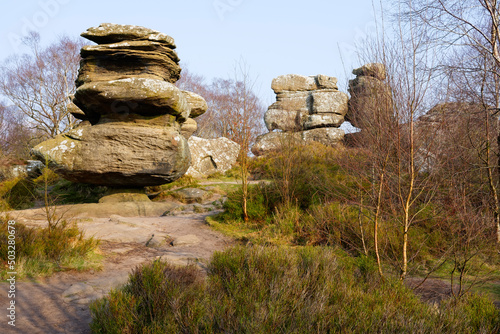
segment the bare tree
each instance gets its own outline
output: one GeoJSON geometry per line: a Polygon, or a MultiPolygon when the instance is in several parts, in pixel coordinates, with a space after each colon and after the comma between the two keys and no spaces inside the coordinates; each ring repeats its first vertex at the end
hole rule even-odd
{"type": "Polygon", "coordinates": [[[11,109],[0,102],[0,159],[24,159],[29,157],[29,143],[34,134],[25,126],[22,114],[13,113],[11,109]]]}
{"type": "Polygon", "coordinates": [[[62,37],[56,42],[45,48],[40,47],[40,38],[38,34],[33,32],[25,41],[26,45],[30,48],[30,54],[17,55],[7,60],[0,69],[0,92],[16,107],[15,111],[23,114],[28,118],[30,126],[48,136],[53,137],[70,129],[76,121],[69,113],[67,106],[69,102],[69,96],[75,92],[75,81],[80,59],[79,51],[84,44],[82,39],[71,39],[67,37],[62,37]]]}
{"type": "Polygon", "coordinates": [[[211,94],[208,102],[209,106],[209,116],[212,122],[214,134],[231,139],[241,145],[242,151],[248,153],[251,146],[257,136],[263,132],[263,120],[264,107],[257,96],[253,91],[254,82],[252,82],[247,72],[243,70],[238,70],[235,75],[235,79],[215,79],[210,88],[211,94]]]}
{"type": "MultiPolygon", "coordinates": [[[[468,100],[483,104],[483,115],[479,115],[485,122],[485,129],[490,130],[490,122],[498,123],[499,100],[500,84],[500,2],[496,0],[472,0],[468,1],[450,0],[406,0],[407,12],[405,16],[409,19],[414,19],[430,28],[428,38],[444,57],[454,61],[444,60],[442,69],[447,72],[453,72],[452,77],[464,79],[459,90],[461,97],[468,94],[468,100]]],[[[500,199],[499,174],[500,157],[497,146],[496,152],[491,152],[496,145],[491,145],[500,139],[500,134],[488,133],[482,152],[482,168],[487,169],[487,174],[495,226],[497,231],[497,243],[500,243],[500,199]]]]}
{"type": "Polygon", "coordinates": [[[208,109],[206,113],[196,118],[198,125],[198,129],[195,135],[205,138],[211,138],[226,137],[238,143],[248,152],[257,135],[263,133],[265,128],[263,121],[264,106],[254,91],[255,81],[252,80],[244,64],[240,63],[235,66],[233,77],[225,79],[219,78],[214,78],[211,83],[206,83],[205,77],[193,73],[184,67],[180,80],[176,84],[179,88],[197,93],[207,101],[208,109]]]}
{"type": "Polygon", "coordinates": [[[198,128],[196,135],[205,138],[212,138],[225,137],[232,140],[240,145],[239,163],[241,168],[242,188],[242,203],[244,219],[248,220],[247,206],[248,192],[248,155],[251,147],[258,135],[264,132],[263,116],[265,109],[255,92],[255,81],[251,79],[248,69],[242,61],[235,65],[233,77],[227,79],[215,78],[210,85],[206,84],[203,77],[192,73],[184,69],[181,78],[177,84],[181,89],[190,90],[204,97],[208,105],[208,109],[205,114],[197,118],[198,128]]]}
{"type": "MultiPolygon", "coordinates": [[[[380,275],[382,275],[380,239],[380,232],[387,231],[390,223],[396,223],[398,242],[388,242],[388,246],[393,248],[384,250],[384,254],[399,267],[401,280],[405,279],[409,270],[409,264],[415,256],[411,251],[419,248],[416,244],[411,247],[410,230],[418,222],[420,214],[431,202],[436,192],[433,171],[428,166],[430,151],[429,146],[433,145],[432,134],[416,130],[416,118],[425,112],[434,83],[433,72],[428,70],[435,60],[427,42],[426,33],[413,21],[401,21],[401,12],[397,11],[392,26],[382,27],[382,36],[364,46],[362,57],[366,62],[378,62],[384,64],[387,71],[386,85],[390,88],[388,94],[385,89],[374,89],[369,96],[367,106],[351,104],[355,114],[358,108],[364,108],[369,110],[360,110],[364,116],[362,130],[359,134],[351,135],[357,140],[357,145],[364,149],[368,157],[367,162],[370,166],[361,170],[360,180],[371,183],[369,189],[360,185],[360,205],[366,207],[371,214],[369,218],[373,223],[374,248],[380,275]]],[[[357,93],[351,90],[351,96],[357,93]]]]}

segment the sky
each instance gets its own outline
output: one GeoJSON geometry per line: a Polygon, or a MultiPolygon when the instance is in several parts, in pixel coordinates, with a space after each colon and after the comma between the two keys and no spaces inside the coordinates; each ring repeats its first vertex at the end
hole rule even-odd
{"type": "Polygon", "coordinates": [[[6,59],[10,54],[27,52],[19,40],[32,29],[40,34],[42,44],[47,45],[62,35],[77,36],[88,28],[105,22],[138,25],[157,30],[172,36],[175,40],[183,68],[188,68],[190,72],[204,76],[208,82],[214,77],[233,77],[235,65],[244,62],[251,77],[255,82],[255,90],[267,106],[273,103],[276,97],[271,89],[272,79],[280,75],[289,74],[313,75],[320,74],[338,77],[340,90],[347,91],[347,80],[354,77],[351,73],[352,69],[361,65],[356,54],[356,43],[374,34],[375,24],[372,0],[357,0],[353,1],[325,0],[290,1],[274,0],[159,0],[112,1],[96,0],[36,0],[4,1],[0,26],[0,60],[6,59]]]}

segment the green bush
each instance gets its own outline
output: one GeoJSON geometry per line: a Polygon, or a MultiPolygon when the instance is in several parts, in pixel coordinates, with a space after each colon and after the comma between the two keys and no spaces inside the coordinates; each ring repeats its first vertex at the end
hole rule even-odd
{"type": "Polygon", "coordinates": [[[132,273],[128,284],[120,291],[112,292],[108,298],[97,301],[91,305],[93,320],[91,328],[94,333],[195,333],[206,314],[205,306],[203,297],[204,293],[204,282],[198,268],[194,265],[183,267],[176,267],[165,262],[155,261],[149,265],[136,268],[132,273]]]}
{"type": "MultiPolygon", "coordinates": [[[[55,271],[71,269],[84,269],[87,267],[92,267],[97,265],[90,259],[98,245],[98,240],[92,238],[88,239],[84,239],[83,232],[78,229],[75,225],[70,225],[66,221],[62,221],[58,224],[50,227],[42,228],[27,227],[20,223],[15,223],[15,239],[16,267],[19,277],[27,276],[34,277],[41,275],[48,275],[55,271]]],[[[6,265],[8,257],[8,246],[7,242],[9,234],[8,225],[8,219],[0,219],[0,258],[6,265]]],[[[7,271],[3,265],[1,274],[3,280],[7,271]]]]}
{"type": "MultiPolygon", "coordinates": [[[[264,222],[269,215],[269,204],[266,198],[263,188],[265,186],[256,185],[254,186],[249,186],[248,190],[247,207],[247,212],[250,220],[260,222],[264,222]]],[[[243,209],[242,205],[243,193],[241,188],[228,193],[226,202],[223,204],[224,212],[219,215],[219,219],[226,221],[243,221],[243,209]]]]}
{"type": "Polygon", "coordinates": [[[495,333],[500,329],[499,311],[487,300],[478,296],[471,296],[458,302],[450,301],[437,308],[422,302],[399,281],[388,278],[383,281],[376,279],[376,266],[370,258],[364,257],[354,258],[341,251],[316,247],[295,248],[255,247],[238,247],[214,254],[208,268],[208,276],[205,283],[196,267],[176,267],[164,262],[156,261],[137,269],[131,274],[129,283],[122,289],[111,293],[109,297],[94,302],[91,306],[93,320],[91,326],[94,333],[344,333],[495,333]]]}

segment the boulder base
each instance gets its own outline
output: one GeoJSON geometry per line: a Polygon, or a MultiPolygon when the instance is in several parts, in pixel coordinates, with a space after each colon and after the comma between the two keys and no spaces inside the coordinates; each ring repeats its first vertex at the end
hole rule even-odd
{"type": "Polygon", "coordinates": [[[43,161],[48,160],[51,168],[70,181],[110,186],[129,187],[139,187],[159,185],[171,182],[181,177],[189,167],[190,157],[187,141],[175,127],[144,126],[130,125],[126,123],[108,123],[74,129],[53,139],[44,142],[33,149],[33,154],[43,161]]]}

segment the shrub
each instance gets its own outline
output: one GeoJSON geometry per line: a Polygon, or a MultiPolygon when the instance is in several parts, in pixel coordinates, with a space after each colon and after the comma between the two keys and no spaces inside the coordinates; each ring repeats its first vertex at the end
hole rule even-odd
{"type": "Polygon", "coordinates": [[[162,261],[155,261],[148,265],[138,267],[131,273],[129,282],[122,290],[112,292],[108,298],[91,304],[91,309],[93,320],[91,327],[94,333],[177,333],[196,332],[206,313],[203,296],[204,292],[204,282],[198,268],[194,265],[183,267],[177,267],[162,261]]]}
{"type": "MultiPolygon", "coordinates": [[[[90,258],[96,248],[97,248],[99,241],[92,238],[88,239],[84,239],[83,232],[78,229],[75,225],[70,225],[65,220],[54,226],[40,229],[29,227],[19,223],[15,223],[16,239],[15,247],[16,253],[16,267],[19,277],[28,276],[32,277],[40,275],[48,275],[55,271],[70,269],[83,269],[96,266],[90,258]]],[[[6,262],[8,251],[8,244],[2,240],[8,240],[8,219],[0,219],[0,258],[6,262]]],[[[3,265],[1,274],[3,279],[6,271],[3,265]]]]}
{"type": "MultiPolygon", "coordinates": [[[[269,214],[269,204],[263,191],[263,186],[258,185],[254,186],[249,186],[248,190],[247,207],[248,216],[250,220],[260,222],[265,221],[269,214]]],[[[243,194],[241,188],[229,193],[226,202],[222,205],[225,211],[219,215],[219,219],[226,221],[242,221],[243,217],[242,198],[243,194]]]]}
{"type": "Polygon", "coordinates": [[[400,282],[389,277],[385,280],[374,279],[377,275],[376,266],[369,257],[354,258],[341,251],[317,247],[289,248],[267,247],[237,247],[221,252],[215,253],[209,265],[206,283],[200,278],[198,269],[194,266],[176,267],[159,260],[137,269],[131,274],[129,283],[122,289],[111,293],[109,297],[90,304],[93,320],[91,326],[94,333],[331,333],[476,333],[494,333],[499,331],[499,311],[484,298],[477,296],[458,302],[448,302],[437,308],[423,303],[400,282]]]}

